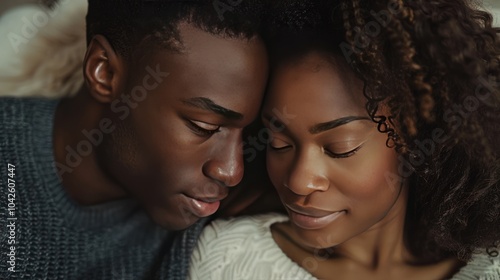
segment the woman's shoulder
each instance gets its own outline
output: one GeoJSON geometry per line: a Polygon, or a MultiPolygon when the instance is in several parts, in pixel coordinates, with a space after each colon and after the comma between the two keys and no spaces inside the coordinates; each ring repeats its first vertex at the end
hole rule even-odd
{"type": "Polygon", "coordinates": [[[285,221],[289,218],[281,214],[273,213],[268,214],[251,216],[244,216],[235,218],[223,219],[218,219],[207,225],[201,234],[198,243],[195,254],[205,254],[205,251],[211,251],[210,255],[217,253],[227,254],[230,250],[234,254],[241,252],[259,248],[268,245],[272,239],[270,227],[273,223],[285,221]]]}
{"type": "Polygon", "coordinates": [[[291,261],[280,249],[272,237],[270,226],[274,223],[286,221],[288,217],[281,214],[270,214],[215,220],[205,228],[191,257],[189,279],[253,279],[315,279],[299,266],[291,261]]]}
{"type": "Polygon", "coordinates": [[[453,276],[452,280],[471,280],[475,279],[494,280],[500,280],[500,256],[497,254],[491,256],[485,253],[481,253],[479,254],[475,254],[469,262],[465,266],[461,268],[459,272],[453,276]]]}
{"type": "Polygon", "coordinates": [[[270,226],[275,223],[288,220],[288,217],[282,214],[274,213],[269,213],[267,214],[249,216],[243,216],[234,218],[222,219],[218,219],[211,222],[203,231],[202,236],[211,237],[237,235],[242,233],[246,236],[253,234],[261,234],[270,231],[270,226]]]}

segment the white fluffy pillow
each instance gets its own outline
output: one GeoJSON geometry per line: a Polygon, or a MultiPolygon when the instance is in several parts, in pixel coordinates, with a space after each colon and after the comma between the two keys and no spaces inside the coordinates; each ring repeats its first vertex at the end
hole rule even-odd
{"type": "Polygon", "coordinates": [[[21,6],[12,10],[0,17],[0,38],[6,38],[0,41],[0,96],[32,96],[59,97],[74,94],[83,84],[82,63],[86,48],[85,29],[85,17],[87,9],[87,0],[63,0],[51,10],[39,5],[33,5],[21,6]]]}

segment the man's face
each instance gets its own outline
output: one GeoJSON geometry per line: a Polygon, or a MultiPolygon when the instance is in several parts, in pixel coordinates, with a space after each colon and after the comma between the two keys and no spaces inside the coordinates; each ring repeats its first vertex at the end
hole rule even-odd
{"type": "Polygon", "coordinates": [[[238,185],[243,175],[242,130],[257,116],[267,79],[267,57],[264,45],[259,39],[233,39],[212,35],[183,22],[179,28],[185,51],[178,53],[165,50],[141,51],[142,55],[129,64],[124,82],[122,99],[111,104],[109,113],[117,125],[117,129],[106,138],[98,153],[103,169],[121,186],[140,202],[155,222],[169,229],[183,229],[196,222],[199,218],[211,215],[218,209],[220,200],[228,194],[228,187],[238,185]]]}

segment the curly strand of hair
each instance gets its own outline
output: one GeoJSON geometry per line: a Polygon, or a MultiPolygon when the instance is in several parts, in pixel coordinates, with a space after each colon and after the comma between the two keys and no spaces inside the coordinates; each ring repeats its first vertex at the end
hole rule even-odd
{"type": "Polygon", "coordinates": [[[351,48],[355,49],[354,44],[354,39],[353,28],[351,22],[349,10],[349,5],[347,4],[347,0],[341,3],[342,14],[343,18],[343,23],[346,34],[345,38],[347,42],[351,47],[351,48]]]}
{"type": "MultiPolygon", "coordinates": [[[[383,55],[380,51],[383,43],[382,40],[378,40],[372,39],[366,47],[356,52],[355,58],[351,64],[355,71],[360,74],[364,82],[363,94],[367,100],[366,109],[371,119],[376,123],[379,131],[388,135],[386,145],[389,147],[394,147],[399,151],[403,151],[404,143],[394,128],[393,116],[388,117],[383,115],[378,114],[379,110],[379,104],[387,99],[387,93],[382,90],[384,75],[386,73],[385,62],[383,59],[383,55]],[[364,76],[371,77],[369,80],[363,79],[364,76]],[[361,71],[358,66],[364,66],[361,71]]],[[[364,24],[365,20],[361,12],[362,8],[360,4],[359,0],[352,1],[352,10],[344,1],[343,6],[343,14],[344,26],[346,30],[346,40],[350,43],[351,47],[355,49],[355,40],[354,35],[356,31],[357,36],[367,36],[361,33],[362,30],[360,25],[364,24]],[[355,26],[350,22],[352,17],[354,17],[355,26]]]]}
{"type": "MultiPolygon", "coordinates": [[[[354,39],[354,30],[355,26],[351,22],[351,14],[354,14],[354,12],[351,13],[353,5],[351,0],[344,0],[341,4],[342,13],[343,19],[343,23],[345,31],[345,38],[352,50],[357,50],[354,39]]],[[[364,78],[364,76],[360,76],[363,81],[363,93],[368,100],[366,107],[369,115],[373,120],[375,112],[378,110],[378,104],[368,93],[368,87],[367,82],[364,78]]],[[[355,52],[356,54],[351,62],[351,66],[355,72],[361,74],[362,72],[359,68],[357,63],[359,52],[355,52]]]]}
{"type": "MultiPolygon", "coordinates": [[[[356,56],[357,59],[361,65],[366,65],[370,64],[376,66],[380,65],[373,63],[375,58],[375,52],[369,52],[373,47],[372,40],[370,40],[364,32],[363,27],[365,24],[365,20],[363,16],[362,8],[360,0],[351,0],[351,8],[352,16],[354,23],[351,27],[352,30],[346,30],[352,35],[356,34],[357,40],[354,36],[350,38],[352,47],[355,47],[355,42],[361,42],[368,43],[357,51],[356,56]]],[[[377,74],[377,71],[369,71],[373,74],[377,74]]],[[[379,85],[375,85],[376,88],[379,85]]]]}
{"type": "Polygon", "coordinates": [[[362,13],[361,5],[359,0],[354,0],[350,1],[352,2],[353,15],[355,20],[355,24],[359,27],[364,26],[365,22],[363,18],[362,13]]]}
{"type": "Polygon", "coordinates": [[[415,49],[412,47],[411,38],[410,34],[404,28],[401,20],[396,18],[396,20],[391,21],[388,27],[391,26],[394,28],[388,28],[388,32],[389,38],[392,42],[397,44],[401,48],[398,51],[401,59],[404,66],[410,70],[417,71],[421,69],[419,65],[413,63],[413,58],[416,53],[415,49]]]}
{"type": "MultiPolygon", "coordinates": [[[[442,116],[431,125],[421,121],[432,120],[432,112],[442,114],[460,104],[478,87],[476,73],[484,73],[484,77],[492,76],[500,80],[500,47],[497,31],[490,27],[484,28],[476,17],[483,16],[474,14],[463,0],[409,1],[387,0],[400,5],[406,4],[413,8],[404,8],[398,16],[394,15],[381,37],[388,45],[382,45],[376,41],[355,55],[356,69],[364,79],[363,93],[367,99],[366,109],[380,132],[388,133],[387,146],[395,145],[389,139],[395,139],[396,147],[405,152],[405,157],[419,157],[413,147],[397,146],[406,140],[413,142],[412,138],[419,136],[426,137],[433,127],[442,128],[453,143],[437,145],[434,153],[425,159],[427,162],[419,166],[412,166],[417,172],[410,180],[414,189],[418,188],[414,198],[419,215],[415,219],[415,252],[421,252],[422,258],[443,259],[450,253],[464,260],[470,259],[473,249],[486,247],[499,236],[486,224],[497,224],[500,210],[498,187],[499,178],[491,175],[498,166],[497,154],[489,164],[478,162],[488,154],[482,148],[486,147],[493,134],[486,125],[496,123],[500,91],[497,84],[491,96],[493,105],[461,119],[455,136],[450,129],[458,125],[451,124],[442,116]],[[446,21],[433,23],[434,18],[442,19],[443,8],[436,9],[435,5],[450,6],[445,17],[459,18],[458,25],[450,26],[446,21]],[[418,29],[423,23],[438,27],[431,36],[424,34],[427,29],[418,29]],[[390,61],[387,67],[374,51],[385,53],[390,61]],[[390,117],[378,113],[382,106],[389,106],[390,117]],[[399,132],[407,138],[403,139],[393,130],[395,122],[399,132]],[[477,45],[470,45],[471,41],[478,41],[477,45]],[[422,125],[424,129],[417,130],[417,125],[422,125]],[[473,58],[471,65],[468,58],[473,58]]],[[[345,32],[350,31],[352,46],[355,38],[352,32],[357,26],[353,25],[354,12],[346,7],[346,19],[350,20],[345,32]]],[[[489,25],[487,17],[483,26],[489,25]]]]}
{"type": "MultiPolygon", "coordinates": [[[[421,67],[417,64],[413,62],[413,57],[415,56],[416,52],[412,45],[411,37],[408,31],[404,28],[400,18],[396,16],[387,26],[387,33],[389,40],[392,44],[393,48],[397,51],[398,56],[401,61],[403,69],[407,69],[411,72],[405,77],[408,79],[417,76],[415,72],[420,71],[421,67]]],[[[417,114],[414,104],[416,105],[414,93],[410,90],[402,93],[404,95],[400,97],[404,108],[400,117],[400,123],[404,124],[409,135],[410,136],[414,136],[418,133],[416,124],[417,114]]],[[[410,85],[414,84],[420,88],[422,84],[414,81],[408,81],[410,85]]],[[[402,18],[406,16],[410,13],[404,12],[407,8],[402,8],[403,12],[400,13],[402,18]]],[[[395,0],[391,0],[393,6],[395,4],[402,5],[401,1],[395,0]]]]}
{"type": "Polygon", "coordinates": [[[418,95],[419,103],[420,115],[424,121],[431,123],[435,121],[435,115],[433,112],[435,105],[435,101],[433,95],[433,89],[431,85],[425,81],[426,74],[422,71],[418,71],[415,75],[414,80],[413,78],[413,83],[416,89],[418,95]]]}
{"type": "Polygon", "coordinates": [[[366,45],[360,49],[358,56],[358,60],[359,59],[361,63],[365,64],[370,62],[369,56],[368,58],[366,54],[367,54],[366,49],[370,47],[370,43],[371,41],[368,37],[364,32],[363,28],[365,24],[365,21],[363,17],[362,6],[361,8],[360,0],[351,0],[352,8],[352,16],[354,23],[353,29],[356,34],[355,42],[362,42],[366,45]]]}
{"type": "Polygon", "coordinates": [[[406,20],[408,23],[413,24],[414,18],[414,14],[413,10],[405,6],[405,4],[403,0],[397,0],[392,3],[397,3],[398,7],[400,7],[402,10],[402,16],[401,18],[406,20]]]}

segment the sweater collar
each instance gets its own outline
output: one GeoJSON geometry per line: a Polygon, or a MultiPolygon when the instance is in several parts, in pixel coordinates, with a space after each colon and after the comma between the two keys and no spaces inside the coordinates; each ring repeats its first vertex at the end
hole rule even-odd
{"type": "Polygon", "coordinates": [[[49,203],[61,214],[68,223],[78,227],[97,228],[108,227],[121,222],[128,218],[131,214],[139,209],[138,203],[131,199],[121,200],[90,206],[81,206],[71,199],[64,189],[59,177],[54,155],[53,136],[55,113],[60,100],[38,101],[39,107],[33,111],[32,119],[33,127],[32,145],[34,157],[37,159],[37,169],[39,178],[42,178],[44,188],[47,196],[45,199],[49,203]]]}

